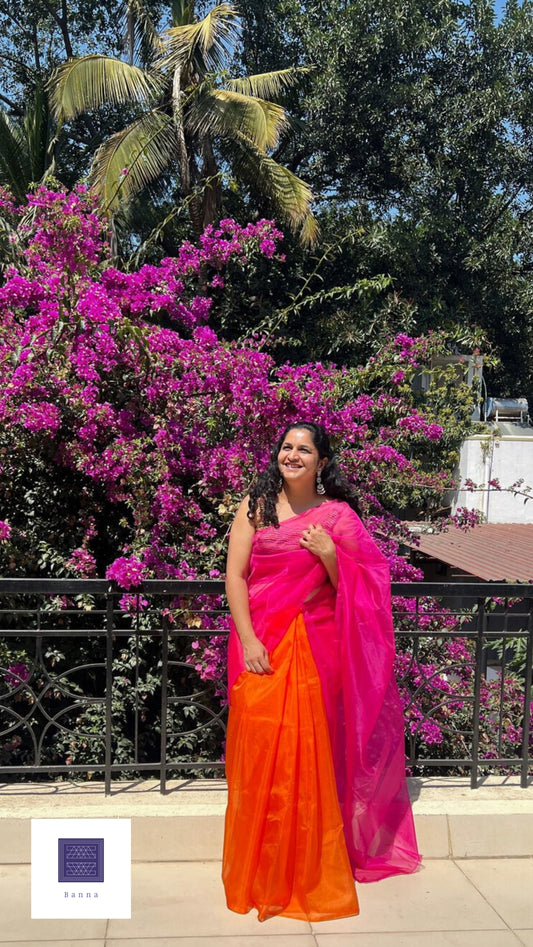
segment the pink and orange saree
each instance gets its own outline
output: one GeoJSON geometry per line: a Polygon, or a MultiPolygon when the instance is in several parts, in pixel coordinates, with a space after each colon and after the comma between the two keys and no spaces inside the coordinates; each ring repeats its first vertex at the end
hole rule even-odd
{"type": "Polygon", "coordinates": [[[260,921],[277,914],[308,920],[325,920],[359,913],[353,878],[363,882],[414,871],[420,862],[405,777],[403,718],[393,672],[394,645],[388,564],[352,509],[344,502],[333,500],[283,522],[279,528],[267,527],[255,532],[248,583],[253,629],[269,650],[273,675],[254,675],[244,669],[242,650],[235,628],[231,628],[228,657],[230,704],[226,757],[228,794],[222,874],[229,908],[243,914],[256,907],[260,921]],[[302,532],[311,523],[321,523],[336,543],[339,577],[336,593],[320,560],[298,544],[302,532]]]}

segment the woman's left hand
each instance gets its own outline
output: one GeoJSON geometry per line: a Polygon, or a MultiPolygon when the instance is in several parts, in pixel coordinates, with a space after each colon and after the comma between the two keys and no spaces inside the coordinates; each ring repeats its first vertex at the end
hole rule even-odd
{"type": "Polygon", "coordinates": [[[329,535],[320,524],[311,524],[303,533],[300,539],[300,545],[308,550],[323,561],[334,559],[336,558],[336,548],[334,543],[329,535]]]}

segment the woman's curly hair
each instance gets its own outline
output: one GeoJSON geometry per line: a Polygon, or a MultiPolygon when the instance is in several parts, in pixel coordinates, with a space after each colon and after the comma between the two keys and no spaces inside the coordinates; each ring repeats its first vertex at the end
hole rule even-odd
{"type": "Polygon", "coordinates": [[[279,528],[279,523],[276,511],[276,502],[283,483],[278,466],[278,455],[289,431],[295,429],[305,429],[310,432],[313,442],[318,451],[320,459],[327,458],[327,464],[322,468],[321,476],[327,498],[344,500],[358,513],[357,499],[352,488],[343,476],[337,464],[327,433],[321,425],[305,421],[300,421],[288,425],[272,449],[267,468],[257,478],[249,490],[249,503],[248,518],[254,522],[259,522],[261,526],[272,525],[279,528]]]}

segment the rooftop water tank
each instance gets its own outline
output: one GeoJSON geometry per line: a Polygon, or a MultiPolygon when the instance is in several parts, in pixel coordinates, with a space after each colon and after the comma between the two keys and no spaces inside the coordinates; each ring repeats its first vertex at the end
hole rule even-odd
{"type": "Polygon", "coordinates": [[[484,403],[485,421],[494,420],[497,422],[500,420],[512,421],[523,424],[527,423],[529,415],[528,402],[526,398],[487,398],[484,403]]]}

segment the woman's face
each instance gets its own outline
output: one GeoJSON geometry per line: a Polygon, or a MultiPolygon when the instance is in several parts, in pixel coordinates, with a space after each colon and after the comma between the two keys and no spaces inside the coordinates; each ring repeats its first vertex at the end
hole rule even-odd
{"type": "Polygon", "coordinates": [[[300,484],[315,481],[317,470],[323,468],[326,462],[325,458],[321,459],[310,432],[304,428],[293,428],[288,431],[278,454],[278,467],[283,480],[291,484],[300,484]]]}

